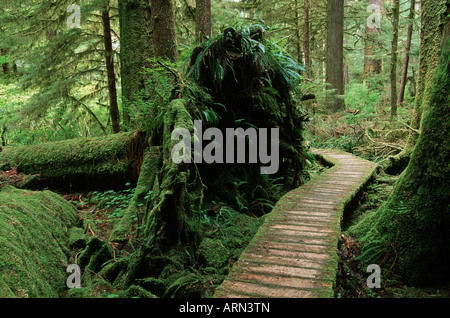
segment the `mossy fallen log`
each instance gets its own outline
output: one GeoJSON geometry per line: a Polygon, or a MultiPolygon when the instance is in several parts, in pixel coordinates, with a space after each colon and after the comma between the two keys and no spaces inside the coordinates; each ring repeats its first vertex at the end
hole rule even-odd
{"type": "Polygon", "coordinates": [[[48,298],[59,297],[62,292],[67,289],[66,284],[67,276],[66,269],[70,262],[69,233],[70,229],[78,225],[80,221],[75,208],[58,195],[50,191],[37,192],[19,189],[6,184],[0,191],[0,297],[7,298],[39,298],[43,297],[48,298]]]}
{"type": "Polygon", "coordinates": [[[32,181],[27,183],[27,188],[42,188],[46,186],[53,188],[114,188],[123,186],[127,182],[135,183],[137,179],[145,145],[145,134],[140,132],[114,134],[102,137],[78,138],[68,140],[31,145],[4,147],[0,153],[0,170],[9,170],[15,167],[20,172],[30,175],[37,175],[32,181]]]}

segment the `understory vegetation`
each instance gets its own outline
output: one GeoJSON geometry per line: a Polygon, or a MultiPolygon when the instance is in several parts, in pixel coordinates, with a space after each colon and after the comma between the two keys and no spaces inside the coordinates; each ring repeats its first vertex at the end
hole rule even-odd
{"type": "Polygon", "coordinates": [[[346,111],[330,114],[320,110],[321,106],[319,102],[309,102],[306,106],[311,117],[305,137],[311,147],[320,148],[337,148],[354,154],[358,156],[375,162],[379,162],[391,156],[401,152],[412,129],[410,125],[413,109],[413,98],[408,99],[400,110],[396,121],[392,121],[390,117],[390,106],[383,91],[371,91],[364,84],[355,83],[348,86],[346,92],[346,111]]]}
{"type": "Polygon", "coordinates": [[[339,149],[378,164],[377,172],[357,200],[346,205],[337,254],[339,265],[334,286],[334,298],[450,297],[448,265],[450,261],[449,173],[450,92],[450,0],[363,0],[266,0],[80,0],[77,5],[70,0],[26,0],[16,6],[14,1],[3,1],[0,14],[0,297],[127,298],[211,298],[282,196],[329,169],[313,156],[312,148],[339,149]],[[369,288],[366,282],[368,265],[381,265],[382,288],[369,288]],[[74,264],[80,267],[81,288],[66,288],[67,265],[74,264]],[[222,132],[232,128],[246,130],[243,136],[232,136],[233,144],[224,143],[222,132]],[[257,142],[252,144],[251,134],[264,132],[273,129],[257,142]],[[267,156],[278,169],[269,175],[267,156]]]}
{"type": "Polygon", "coordinates": [[[427,284],[420,286],[415,286],[409,285],[396,277],[392,270],[393,264],[386,268],[382,266],[388,258],[376,241],[372,246],[373,251],[378,251],[377,259],[365,259],[363,251],[358,241],[348,233],[348,229],[353,225],[357,224],[358,220],[365,215],[376,212],[389,198],[399,177],[395,175],[389,175],[381,171],[375,175],[374,179],[363,191],[358,201],[356,208],[351,210],[344,218],[342,226],[343,233],[339,241],[339,251],[338,249],[339,262],[335,287],[335,298],[446,298],[450,297],[450,286],[448,282],[443,281],[438,284],[427,284]],[[380,264],[381,272],[381,288],[368,288],[367,281],[369,274],[366,270],[368,265],[373,263],[380,264]]]}

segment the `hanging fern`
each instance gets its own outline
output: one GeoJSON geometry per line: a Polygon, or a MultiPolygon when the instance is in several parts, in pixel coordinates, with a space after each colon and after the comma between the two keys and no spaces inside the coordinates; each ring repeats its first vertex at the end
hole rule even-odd
{"type": "Polygon", "coordinates": [[[303,139],[302,135],[303,125],[307,118],[305,113],[296,102],[301,100],[301,86],[303,78],[304,67],[296,62],[280,47],[268,38],[265,26],[258,24],[243,27],[227,28],[220,34],[211,38],[194,49],[190,57],[185,61],[183,70],[188,87],[195,87],[195,89],[187,92],[190,103],[189,110],[194,118],[198,118],[222,127],[234,127],[239,120],[239,126],[246,127],[273,128],[278,126],[285,151],[283,161],[286,166],[294,170],[294,180],[303,179],[298,175],[303,169],[305,162],[305,151],[302,145],[303,139]],[[202,99],[196,89],[200,89],[213,100],[202,99]]]}

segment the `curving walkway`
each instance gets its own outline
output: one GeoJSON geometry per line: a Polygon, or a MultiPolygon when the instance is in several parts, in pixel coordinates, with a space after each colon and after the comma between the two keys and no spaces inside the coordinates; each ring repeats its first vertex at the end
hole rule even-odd
{"type": "Polygon", "coordinates": [[[314,149],[313,152],[323,160],[334,165],[328,171],[312,179],[308,184],[293,190],[286,194],[276,205],[239,259],[233,266],[228,276],[215,293],[216,298],[272,297],[277,298],[313,298],[334,297],[333,287],[336,274],[338,258],[336,253],[344,208],[357,194],[360,189],[368,182],[375,172],[376,164],[338,150],[314,149]]]}

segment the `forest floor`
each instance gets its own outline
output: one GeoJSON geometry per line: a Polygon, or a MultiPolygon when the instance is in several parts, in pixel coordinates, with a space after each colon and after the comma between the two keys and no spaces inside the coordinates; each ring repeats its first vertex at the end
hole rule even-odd
{"type": "Polygon", "coordinates": [[[360,250],[357,243],[350,237],[345,236],[345,229],[351,224],[357,220],[359,216],[375,211],[379,207],[388,199],[391,192],[398,177],[390,175],[380,172],[364,191],[355,210],[344,220],[343,231],[339,244],[339,265],[336,279],[335,298],[450,298],[450,282],[439,285],[425,286],[408,286],[402,282],[391,279],[384,279],[381,276],[381,288],[368,288],[366,280],[369,274],[365,270],[364,264],[356,258],[360,255],[360,250]]]}
{"type": "MultiPolygon", "coordinates": [[[[345,236],[345,229],[361,215],[374,211],[387,200],[398,177],[380,172],[363,192],[356,207],[346,215],[343,226],[343,234],[339,242],[339,265],[336,278],[335,298],[450,298],[450,284],[443,284],[439,286],[413,287],[392,279],[381,280],[382,287],[371,289],[367,287],[366,279],[368,275],[364,269],[362,262],[356,259],[360,253],[358,245],[351,237],[345,236]]],[[[60,193],[64,198],[76,206],[82,218],[95,224],[95,235],[107,241],[115,221],[120,219],[128,204],[133,194],[134,189],[130,188],[119,191],[98,191],[83,193],[60,193]]],[[[203,226],[206,236],[219,236],[226,247],[228,241],[242,240],[241,250],[243,250],[251,238],[251,234],[262,224],[264,217],[246,217],[245,222],[241,222],[237,216],[241,213],[235,213],[223,206],[220,213],[206,213],[203,226]],[[245,231],[248,237],[242,238],[245,231]]],[[[240,253],[240,251],[235,251],[234,257],[230,257],[229,261],[223,265],[221,278],[208,286],[202,286],[204,295],[210,295],[226,275],[233,262],[240,253]]],[[[116,250],[116,257],[130,253],[130,250],[116,250]]],[[[202,268],[197,268],[198,272],[202,274],[202,268]]],[[[322,170],[317,170],[313,173],[320,173],[322,170]]]]}

